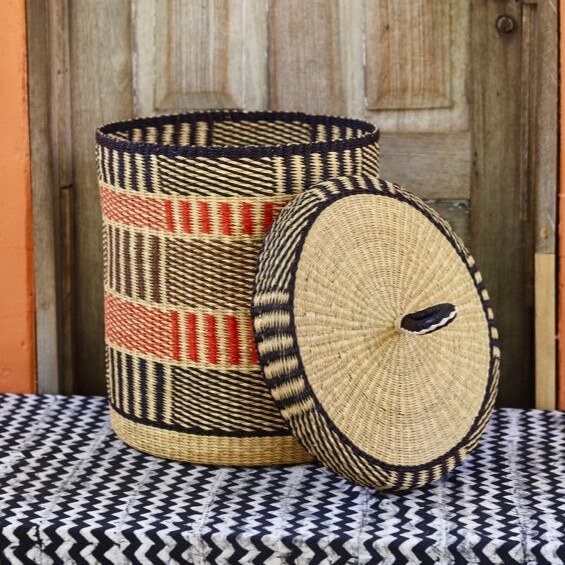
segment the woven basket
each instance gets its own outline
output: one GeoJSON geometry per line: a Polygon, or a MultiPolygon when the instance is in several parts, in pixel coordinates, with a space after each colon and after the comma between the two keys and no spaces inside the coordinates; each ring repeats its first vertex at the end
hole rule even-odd
{"type": "Polygon", "coordinates": [[[106,125],[97,132],[97,153],[103,218],[106,362],[112,428],[126,443],[154,455],[201,464],[236,465],[264,465],[302,462],[312,459],[291,434],[261,378],[249,312],[250,298],[257,254],[264,235],[281,208],[299,192],[319,181],[347,174],[379,174],[377,132],[373,125],[357,120],[292,113],[221,111],[139,119],[106,125]]]}
{"type": "Polygon", "coordinates": [[[315,458],[351,482],[384,490],[405,490],[435,481],[451,470],[475,448],[489,418],[496,398],[500,355],[498,335],[489,298],[476,264],[450,226],[421,200],[393,183],[363,175],[327,180],[298,196],[281,212],[265,239],[259,258],[252,309],[260,358],[268,385],[279,409],[298,439],[315,458]]]}

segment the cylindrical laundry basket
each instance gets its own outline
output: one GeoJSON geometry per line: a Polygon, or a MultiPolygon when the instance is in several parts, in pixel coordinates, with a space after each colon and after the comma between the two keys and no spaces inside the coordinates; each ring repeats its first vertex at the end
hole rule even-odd
{"type": "Polygon", "coordinates": [[[318,182],[342,175],[379,174],[378,132],[373,124],[352,119],[283,112],[210,111],[139,119],[106,125],[97,132],[97,155],[103,218],[106,360],[111,426],[127,444],[157,456],[203,464],[232,465],[263,465],[305,462],[312,459],[292,435],[279,413],[261,377],[249,311],[256,260],[263,237],[281,208],[302,190],[318,182]]]}

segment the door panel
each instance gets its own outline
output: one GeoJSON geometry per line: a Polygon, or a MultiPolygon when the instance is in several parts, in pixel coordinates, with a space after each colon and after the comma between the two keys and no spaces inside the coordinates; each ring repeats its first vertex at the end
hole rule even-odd
{"type": "Polygon", "coordinates": [[[217,0],[195,1],[175,0],[143,0],[133,3],[132,22],[135,60],[134,77],[135,110],[138,115],[175,112],[181,109],[265,107],[267,95],[266,64],[266,4],[262,2],[247,2],[243,0],[217,0]]]}
{"type": "MultiPolygon", "coordinates": [[[[531,72],[525,80],[523,72],[536,70],[537,3],[507,0],[261,0],[51,0],[54,6],[68,6],[70,26],[50,26],[48,35],[69,44],[73,171],[74,279],[75,391],[92,393],[104,391],[100,219],[92,138],[97,124],[132,116],[210,108],[280,109],[351,115],[374,121],[381,128],[382,175],[418,193],[451,222],[473,250],[492,296],[503,339],[501,404],[530,405],[533,400],[531,313],[532,300],[531,181],[535,166],[529,141],[535,119],[531,72]],[[495,22],[504,13],[517,24],[512,33],[500,33],[495,22]]],[[[28,0],[32,18],[35,1],[28,0]]]]}
{"type": "Polygon", "coordinates": [[[365,11],[367,56],[366,63],[366,105],[369,110],[394,110],[448,108],[452,106],[451,87],[451,2],[427,2],[423,0],[400,2],[392,0],[379,0],[367,3],[365,11]]]}
{"type": "Polygon", "coordinates": [[[347,76],[347,60],[342,53],[340,35],[341,20],[340,15],[340,2],[336,0],[315,0],[308,2],[301,0],[270,1],[269,22],[269,98],[272,109],[293,109],[325,113],[342,114],[347,112],[347,93],[345,87],[347,76]]]}
{"type": "Polygon", "coordinates": [[[471,3],[471,44],[474,54],[471,62],[472,98],[473,161],[471,190],[471,230],[472,248],[491,296],[501,335],[502,350],[500,398],[503,403],[517,406],[532,405],[534,392],[533,367],[533,213],[533,153],[530,141],[535,122],[535,113],[530,88],[535,83],[534,64],[535,45],[532,27],[535,23],[535,3],[480,1],[471,3]],[[501,33],[495,24],[503,14],[515,24],[513,33],[501,33]]]}

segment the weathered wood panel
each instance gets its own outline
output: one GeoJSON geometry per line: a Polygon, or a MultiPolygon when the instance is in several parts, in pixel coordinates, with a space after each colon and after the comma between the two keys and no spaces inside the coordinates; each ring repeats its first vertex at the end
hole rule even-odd
{"type": "Polygon", "coordinates": [[[54,163],[51,136],[51,91],[50,72],[51,66],[49,42],[50,36],[48,27],[49,13],[46,3],[27,0],[27,9],[29,115],[31,134],[31,168],[34,244],[34,252],[37,376],[37,390],[41,393],[54,393],[59,391],[60,360],[59,355],[57,273],[57,230],[58,218],[56,198],[54,187],[54,163]]]}
{"type": "Polygon", "coordinates": [[[269,7],[269,70],[270,106],[274,109],[312,111],[321,113],[340,114],[345,113],[346,103],[344,87],[344,77],[345,69],[341,51],[339,5],[338,0],[312,0],[308,2],[301,0],[271,0],[269,7]]]}
{"type": "Polygon", "coordinates": [[[532,90],[535,100],[535,126],[533,146],[534,157],[533,170],[535,222],[535,374],[536,408],[554,409],[556,405],[557,384],[556,320],[555,267],[558,165],[558,30],[557,3],[550,1],[542,1],[529,8],[535,11],[535,18],[530,18],[532,24],[537,24],[532,32],[536,39],[534,64],[537,78],[532,90]]]}
{"type": "Polygon", "coordinates": [[[535,404],[536,408],[541,409],[551,410],[556,408],[556,394],[557,390],[556,375],[556,326],[555,307],[556,303],[555,282],[556,271],[555,267],[556,255],[548,253],[535,253],[535,291],[536,305],[535,322],[536,326],[535,339],[536,361],[535,404]]]}
{"type": "Polygon", "coordinates": [[[133,113],[131,31],[130,1],[73,0],[70,4],[70,60],[72,71],[71,93],[72,109],[73,163],[74,175],[73,190],[75,246],[75,273],[76,367],[75,392],[90,394],[104,394],[103,274],[101,233],[101,215],[99,203],[94,148],[94,133],[99,124],[130,117],[133,113]]]}
{"type": "Polygon", "coordinates": [[[537,79],[536,92],[537,100],[535,141],[536,225],[536,253],[555,253],[556,245],[556,236],[558,161],[558,22],[556,1],[542,0],[536,5],[537,27],[537,79]]]}
{"type": "MultiPolygon", "coordinates": [[[[533,224],[536,220],[536,250],[551,251],[555,215],[551,196],[555,149],[555,75],[543,60],[554,44],[547,46],[546,33],[557,26],[551,3],[517,3],[512,0],[446,0],[400,0],[269,0],[79,0],[68,3],[70,24],[64,33],[53,33],[53,26],[66,26],[67,15],[50,10],[49,37],[49,49],[58,56],[43,54],[43,65],[50,65],[50,119],[43,124],[50,128],[52,156],[37,153],[38,161],[58,174],[55,216],[62,210],[53,246],[61,242],[59,271],[65,273],[60,290],[60,315],[76,321],[75,333],[60,334],[65,344],[76,338],[76,391],[101,393],[104,389],[100,220],[93,147],[93,130],[101,123],[138,114],[164,113],[207,107],[275,108],[344,114],[370,119],[380,126],[383,175],[426,198],[471,246],[492,295],[503,338],[503,379],[500,399],[504,405],[533,403],[533,224]],[[514,17],[518,25],[516,32],[502,36],[496,29],[496,18],[504,13],[514,17]],[[70,44],[70,63],[66,65],[64,40],[70,44]],[[532,109],[538,107],[537,122],[532,109]]],[[[66,7],[67,0],[44,3],[27,0],[32,4],[66,7]]]]}
{"type": "MultiPolygon", "coordinates": [[[[370,0],[363,3],[364,10],[361,15],[366,35],[365,54],[366,68],[356,66],[353,58],[348,65],[354,67],[350,74],[358,94],[352,93],[351,110],[357,115],[363,115],[377,122],[383,131],[400,132],[463,132],[469,130],[469,63],[470,59],[469,30],[469,13],[471,2],[464,0],[448,0],[441,2],[430,0],[370,0]],[[421,42],[420,49],[425,48],[429,51],[424,62],[420,54],[416,55],[414,63],[420,76],[410,87],[409,94],[399,94],[404,106],[397,102],[392,102],[398,109],[373,109],[375,95],[381,92],[382,85],[378,81],[377,72],[381,67],[390,65],[399,78],[407,72],[406,63],[400,64],[395,60],[385,60],[381,51],[379,28],[386,30],[387,25],[399,49],[416,49],[416,37],[421,42]],[[436,89],[439,95],[418,94],[418,85],[423,76],[435,84],[442,83],[443,87],[436,89]],[[401,43],[397,27],[402,27],[404,17],[410,17],[414,26],[405,38],[406,46],[401,43]],[[420,7],[425,18],[425,28],[414,18],[420,7]],[[450,102],[431,108],[433,96],[438,104],[442,97],[450,102]],[[430,15],[439,10],[438,15],[431,18],[435,20],[435,28],[430,30],[430,15]],[[431,52],[431,43],[443,46],[440,51],[431,52]],[[391,20],[391,15],[397,15],[398,21],[391,20]],[[445,82],[438,77],[446,73],[445,82]],[[360,84],[365,84],[365,89],[359,90],[360,84]],[[412,103],[423,107],[409,107],[412,103]],[[388,6],[388,12],[384,12],[384,5],[388,6]]],[[[342,30],[344,40],[356,44],[360,35],[353,30],[342,30]]],[[[350,50],[351,54],[356,57],[357,49],[350,50]]]]}
{"type": "Polygon", "coordinates": [[[471,138],[469,132],[447,133],[393,133],[383,132],[380,139],[382,176],[386,179],[394,181],[424,198],[433,198],[464,199],[470,197],[471,138]]]}
{"type": "Polygon", "coordinates": [[[396,0],[377,0],[366,3],[366,87],[367,107],[371,110],[450,107],[451,103],[451,1],[423,0],[400,1],[396,0]]]}
{"type": "Polygon", "coordinates": [[[267,96],[266,65],[266,0],[140,0],[133,4],[134,53],[136,58],[135,81],[136,112],[140,114],[159,113],[204,108],[266,107],[267,96]]]}
{"type": "Polygon", "coordinates": [[[473,169],[471,191],[471,214],[472,248],[490,294],[500,330],[502,345],[502,360],[500,398],[503,405],[530,406],[533,402],[533,359],[532,355],[533,301],[532,271],[534,258],[528,253],[531,228],[523,218],[523,195],[524,187],[521,183],[521,117],[523,112],[529,113],[530,108],[523,106],[515,85],[521,85],[522,59],[522,5],[510,0],[491,2],[487,0],[478,0],[471,3],[472,88],[471,93],[473,145],[473,169]],[[509,15],[517,24],[514,33],[502,34],[497,30],[496,23],[501,14],[509,15]]]}
{"type": "Polygon", "coordinates": [[[51,0],[47,2],[28,0],[26,6],[27,12],[30,109],[30,123],[32,151],[32,183],[34,226],[37,344],[38,392],[71,392],[73,376],[73,349],[72,298],[71,294],[72,270],[60,257],[72,255],[72,229],[66,238],[62,238],[61,224],[63,215],[61,190],[72,183],[72,154],[69,61],[68,0],[51,0]]]}

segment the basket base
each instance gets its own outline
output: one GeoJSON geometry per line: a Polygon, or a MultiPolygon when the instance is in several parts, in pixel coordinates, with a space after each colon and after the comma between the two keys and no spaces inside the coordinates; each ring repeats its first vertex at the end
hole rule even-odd
{"type": "Polygon", "coordinates": [[[293,464],[311,462],[313,459],[292,435],[260,437],[237,437],[197,435],[157,428],[128,420],[110,408],[110,420],[113,430],[125,443],[138,450],[158,457],[204,465],[233,466],[263,466],[293,464]]]}

